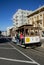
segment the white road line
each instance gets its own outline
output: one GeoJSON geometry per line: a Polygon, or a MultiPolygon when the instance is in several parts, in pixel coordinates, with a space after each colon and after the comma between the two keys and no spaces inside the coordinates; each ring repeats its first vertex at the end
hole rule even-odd
{"type": "Polygon", "coordinates": [[[22,60],[12,59],[1,57],[0,58],[0,59],[9,61],[18,62],[26,63],[35,64],[34,62],[22,60]]]}
{"type": "Polygon", "coordinates": [[[40,64],[36,62],[36,61],[32,59],[21,51],[11,44],[9,42],[10,47],[11,46],[20,53],[30,60],[35,64],[40,65],[40,64]]]}

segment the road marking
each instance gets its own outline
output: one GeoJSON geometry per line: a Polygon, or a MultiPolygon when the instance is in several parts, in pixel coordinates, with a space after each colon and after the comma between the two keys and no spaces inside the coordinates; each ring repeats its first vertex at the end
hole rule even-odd
{"type": "Polygon", "coordinates": [[[12,59],[1,57],[0,58],[0,59],[9,61],[18,62],[27,63],[36,64],[34,62],[22,60],[12,59]]]}
{"type": "MultiPolygon", "coordinates": [[[[32,63],[39,65],[41,65],[39,63],[32,59],[21,51],[11,44],[9,42],[10,47],[11,46],[16,50],[27,58],[32,61],[32,63]]],[[[30,61],[29,60],[29,62],[30,62],[30,61]]]]}

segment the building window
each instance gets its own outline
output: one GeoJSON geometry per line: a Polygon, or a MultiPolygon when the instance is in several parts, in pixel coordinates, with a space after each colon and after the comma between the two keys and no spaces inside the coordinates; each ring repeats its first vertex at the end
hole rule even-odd
{"type": "Polygon", "coordinates": [[[31,18],[30,19],[31,21],[31,18]]]}
{"type": "Polygon", "coordinates": [[[40,21],[40,24],[42,24],[42,21],[40,21]]]}
{"type": "Polygon", "coordinates": [[[17,19],[16,22],[18,21],[17,19]]]}
{"type": "Polygon", "coordinates": [[[37,16],[37,20],[39,20],[39,16],[37,16]]]}
{"type": "Polygon", "coordinates": [[[42,16],[42,14],[40,14],[40,19],[42,16]]]}
{"type": "Polygon", "coordinates": [[[18,18],[18,16],[15,17],[18,18]]]}
{"type": "Polygon", "coordinates": [[[34,17],[35,19],[37,18],[35,17],[34,17]]]}
{"type": "Polygon", "coordinates": [[[15,24],[18,25],[18,23],[15,24]]]}
{"type": "Polygon", "coordinates": [[[32,17],[32,21],[35,21],[33,19],[32,17]]]}
{"type": "Polygon", "coordinates": [[[21,11],[21,14],[23,14],[23,11],[21,11]]]}

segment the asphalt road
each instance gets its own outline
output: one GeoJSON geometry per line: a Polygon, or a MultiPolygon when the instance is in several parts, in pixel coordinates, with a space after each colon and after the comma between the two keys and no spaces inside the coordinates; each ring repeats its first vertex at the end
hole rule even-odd
{"type": "Polygon", "coordinates": [[[29,49],[20,48],[22,47],[15,45],[17,44],[10,42],[12,41],[8,41],[7,37],[5,40],[7,41],[1,40],[0,41],[3,41],[2,43],[0,42],[0,65],[44,65],[44,48],[40,47],[38,47],[34,49],[28,48],[29,49]]]}

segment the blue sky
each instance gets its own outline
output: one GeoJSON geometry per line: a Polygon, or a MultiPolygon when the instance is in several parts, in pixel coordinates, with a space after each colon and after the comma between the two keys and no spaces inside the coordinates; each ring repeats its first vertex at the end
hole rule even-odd
{"type": "Polygon", "coordinates": [[[9,27],[13,25],[12,19],[11,21],[13,15],[18,9],[22,9],[27,10],[25,9],[30,10],[34,10],[38,8],[40,6],[44,5],[44,0],[0,0],[0,30],[5,31],[7,27],[9,27]]]}

